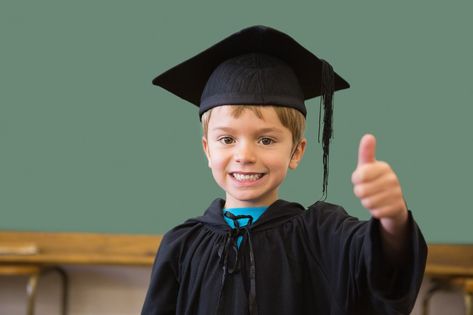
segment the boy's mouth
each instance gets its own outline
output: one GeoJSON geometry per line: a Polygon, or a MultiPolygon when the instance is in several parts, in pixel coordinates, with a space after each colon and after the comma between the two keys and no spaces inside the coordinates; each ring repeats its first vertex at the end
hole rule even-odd
{"type": "Polygon", "coordinates": [[[235,173],[231,173],[232,177],[241,182],[250,182],[258,180],[266,174],[262,173],[241,173],[233,172],[235,173]]]}

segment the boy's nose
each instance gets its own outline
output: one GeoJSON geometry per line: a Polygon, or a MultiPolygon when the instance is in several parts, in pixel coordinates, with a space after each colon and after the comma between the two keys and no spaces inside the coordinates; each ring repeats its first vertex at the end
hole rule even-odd
{"type": "Polygon", "coordinates": [[[241,143],[236,149],[235,156],[235,161],[239,163],[254,163],[256,160],[256,158],[254,150],[250,144],[241,143]]]}

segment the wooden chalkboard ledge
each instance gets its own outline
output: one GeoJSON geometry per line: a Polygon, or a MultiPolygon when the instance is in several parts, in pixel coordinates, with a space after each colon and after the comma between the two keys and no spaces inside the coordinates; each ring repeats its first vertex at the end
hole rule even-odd
{"type": "MultiPolygon", "coordinates": [[[[72,264],[77,265],[83,264],[114,265],[139,265],[148,266],[152,265],[157,250],[161,240],[161,235],[108,234],[98,233],[76,233],[34,232],[0,231],[0,263],[15,264],[19,263],[28,264],[64,265],[72,264]]],[[[473,245],[439,244],[429,244],[429,252],[426,272],[427,276],[473,276],[473,245]]]]}
{"type": "Polygon", "coordinates": [[[432,277],[449,275],[450,276],[466,276],[473,277],[473,244],[429,244],[429,250],[426,270],[426,274],[432,277]]]}
{"type": "Polygon", "coordinates": [[[28,232],[6,231],[0,231],[0,264],[16,265],[20,264],[39,265],[113,265],[146,266],[152,265],[158,247],[162,236],[154,235],[137,235],[115,234],[83,233],[28,232]]]}
{"type": "MultiPolygon", "coordinates": [[[[108,234],[100,233],[34,232],[0,231],[0,263],[7,264],[19,264],[71,265],[134,265],[151,266],[161,240],[161,235],[108,234]]],[[[473,276],[473,245],[439,244],[429,244],[429,252],[426,271],[427,276],[473,276]]]]}

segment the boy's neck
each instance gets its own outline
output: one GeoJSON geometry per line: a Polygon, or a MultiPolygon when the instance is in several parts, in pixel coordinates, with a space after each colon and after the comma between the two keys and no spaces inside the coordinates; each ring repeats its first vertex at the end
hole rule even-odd
{"type": "Polygon", "coordinates": [[[230,196],[227,195],[227,197],[224,205],[224,209],[237,208],[257,208],[268,207],[272,204],[278,199],[277,195],[273,196],[270,198],[266,198],[262,200],[254,201],[248,201],[236,200],[230,196]]]}
{"type": "Polygon", "coordinates": [[[247,210],[245,209],[252,210],[258,210],[265,209],[269,207],[269,205],[264,205],[266,206],[259,206],[241,207],[224,207],[224,210],[230,211],[235,210],[247,210]]]}

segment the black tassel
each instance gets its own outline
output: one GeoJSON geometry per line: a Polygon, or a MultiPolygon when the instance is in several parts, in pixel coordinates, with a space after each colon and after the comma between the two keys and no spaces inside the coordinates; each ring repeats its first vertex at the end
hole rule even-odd
{"type": "MultiPolygon", "coordinates": [[[[320,111],[323,103],[323,108],[324,108],[322,145],[323,149],[323,166],[324,170],[323,181],[323,192],[321,201],[327,199],[328,189],[329,163],[330,142],[333,137],[333,106],[334,84],[334,74],[332,66],[324,60],[322,60],[321,86],[320,111]]],[[[318,142],[320,143],[321,112],[319,112],[318,142]]]]}

